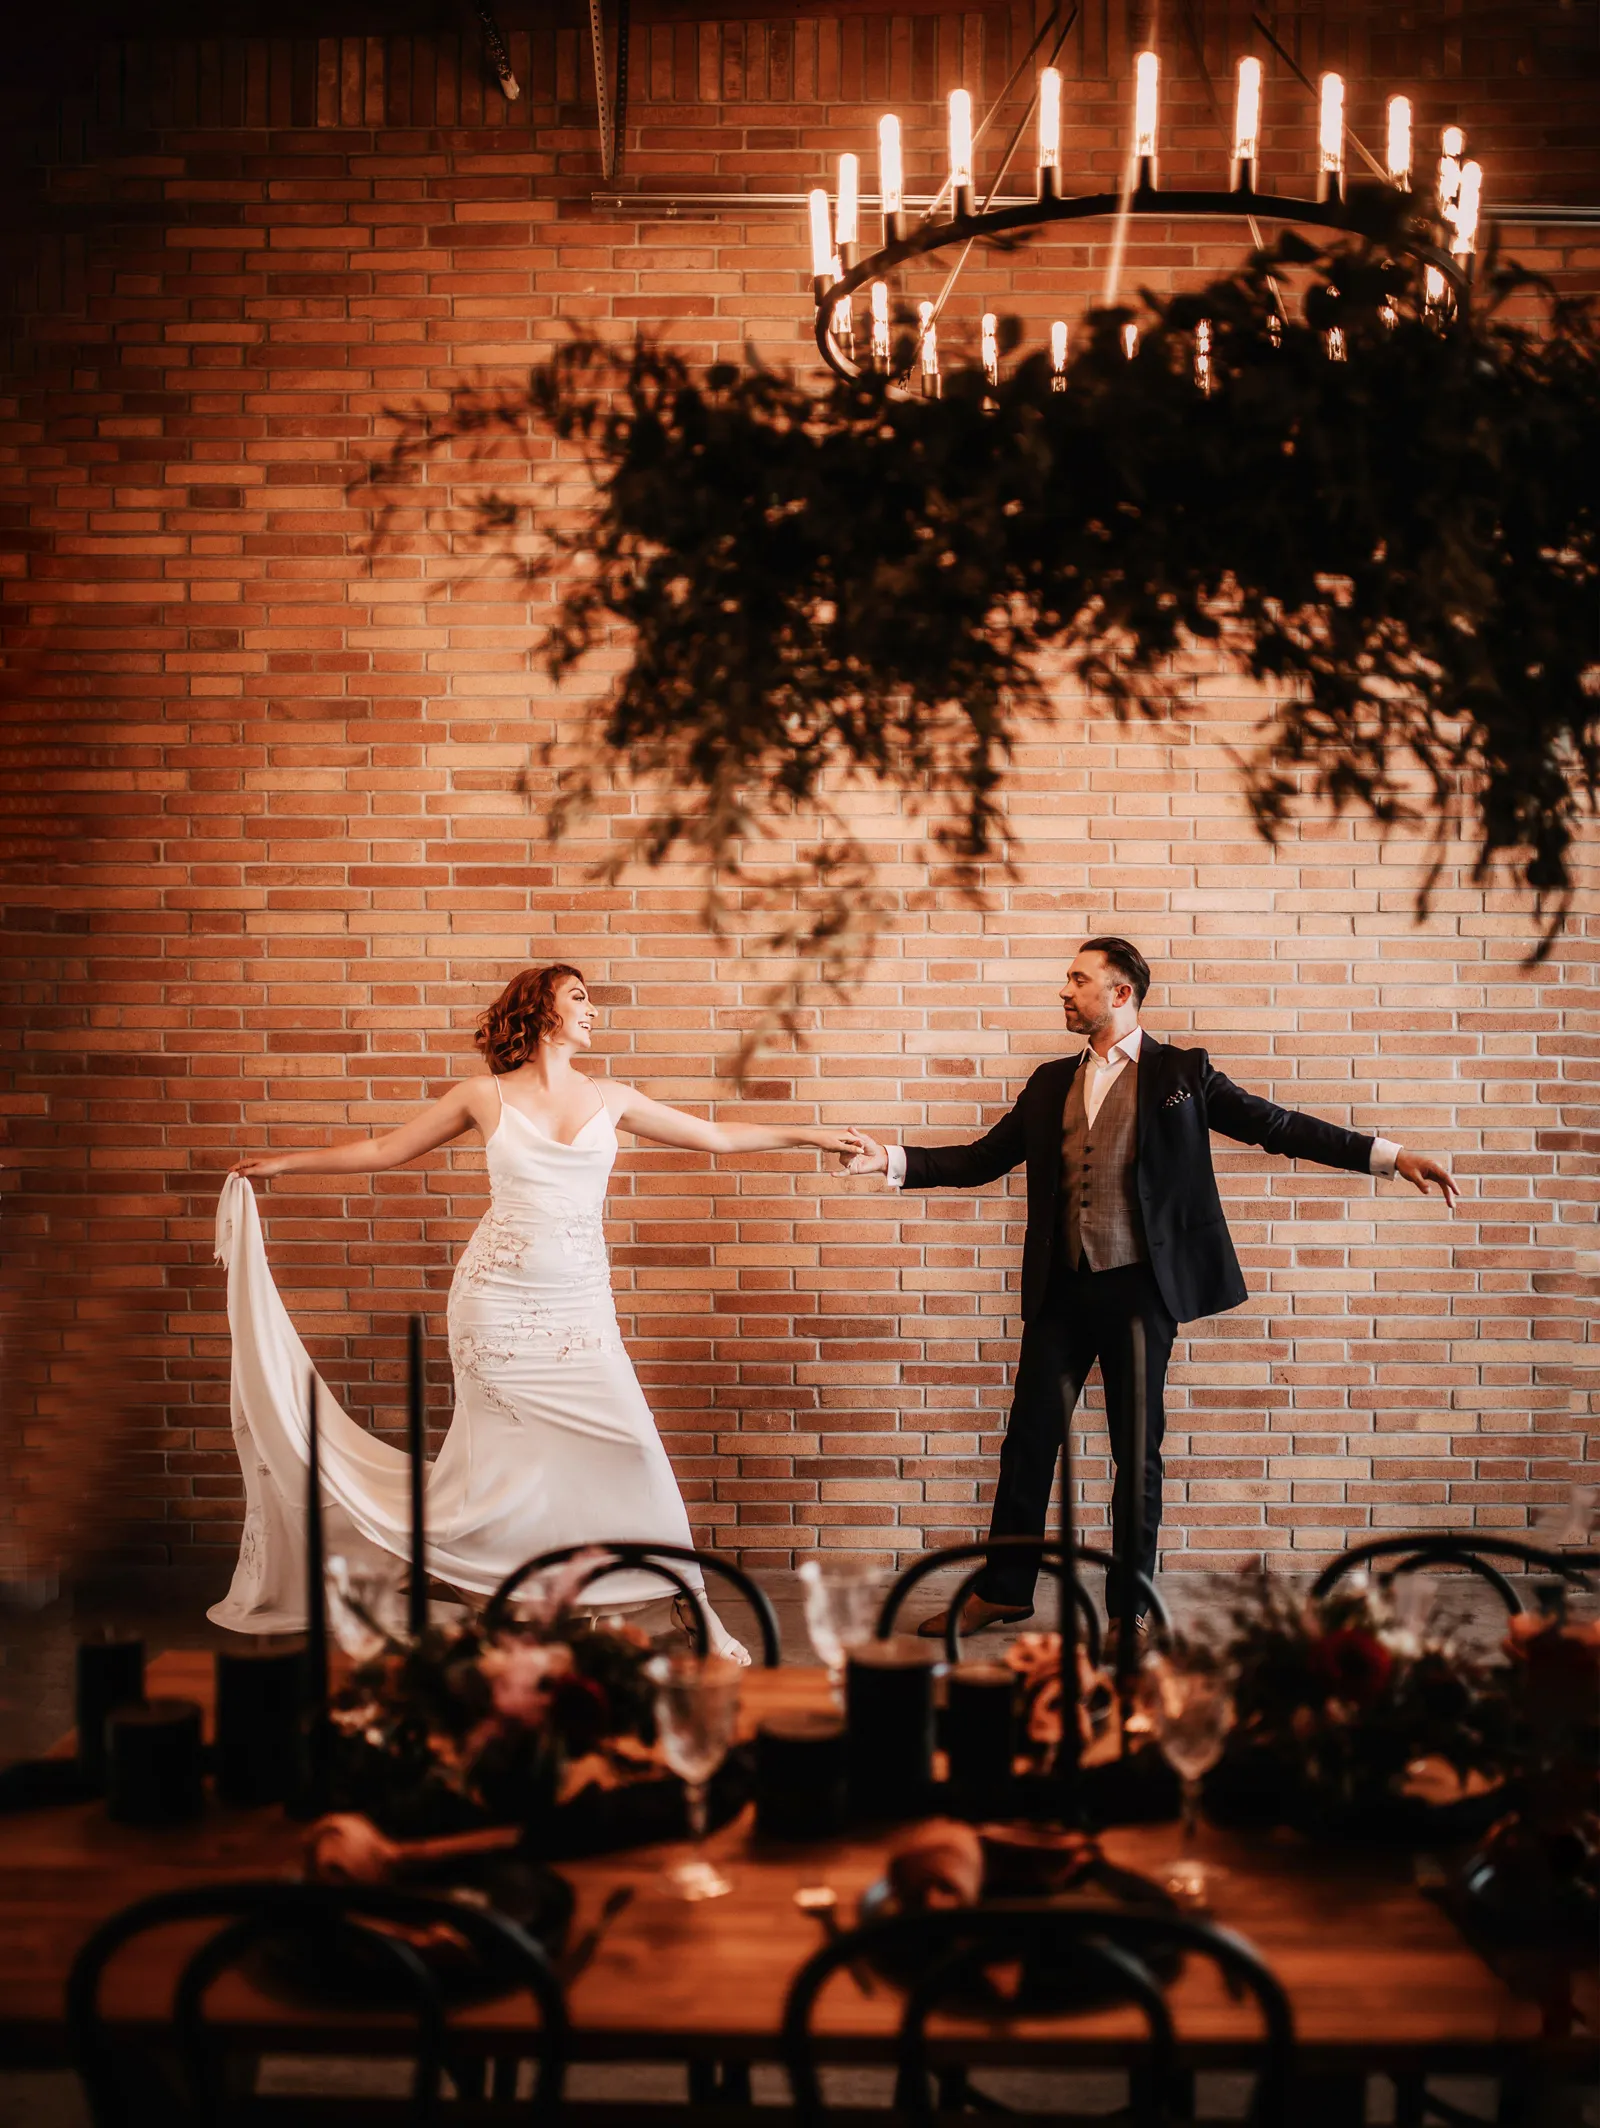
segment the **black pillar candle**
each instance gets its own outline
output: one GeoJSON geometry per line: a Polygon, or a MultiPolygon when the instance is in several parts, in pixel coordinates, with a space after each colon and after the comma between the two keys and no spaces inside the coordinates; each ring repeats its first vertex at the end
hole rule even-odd
{"type": "Polygon", "coordinates": [[[85,1789],[98,1794],[105,1788],[107,1764],[106,1728],[109,1715],[121,1707],[142,1703],[144,1696],[145,1643],[136,1639],[106,1639],[81,1643],[76,1650],[75,1713],[78,1769],[85,1789]]]}
{"type": "Polygon", "coordinates": [[[1062,1576],[1060,1596],[1060,1695],[1061,1735],[1057,1753],[1056,1768],[1063,1820],[1075,1826],[1081,1814],[1078,1648],[1077,1572],[1072,1485],[1072,1424],[1077,1390],[1069,1377],[1062,1376],[1061,1391],[1063,1413],[1059,1505],[1062,1576]]]}
{"type": "Polygon", "coordinates": [[[759,1833],[777,1839],[795,1840],[823,1838],[838,1832],[843,1820],[846,1789],[846,1734],[843,1722],[834,1714],[804,1712],[767,1717],[757,1728],[755,1744],[756,1822],[759,1833]]]}
{"type": "Polygon", "coordinates": [[[427,1575],[425,1559],[424,1497],[425,1491],[425,1412],[423,1324],[421,1316],[412,1314],[409,1323],[408,1354],[408,1438],[410,1458],[410,1489],[411,1525],[408,1627],[412,1640],[420,1640],[428,1624],[427,1575]]]}
{"type": "Polygon", "coordinates": [[[1013,1774],[1017,1726],[1017,1675],[1003,1664],[976,1662],[957,1665],[947,1676],[944,1736],[950,1785],[961,1800],[982,1806],[1001,1801],[1013,1774]]]}
{"type": "Polygon", "coordinates": [[[1127,1467],[1119,1601],[1120,1620],[1116,1665],[1118,1694],[1125,1725],[1131,1705],[1138,1655],[1134,1621],[1142,1607],[1139,1575],[1143,1544],[1146,1443],[1147,1360],[1145,1330],[1142,1320],[1135,1316],[1130,1325],[1131,1358],[1130,1391],[1133,1406],[1127,1435],[1130,1450],[1127,1467]]]}
{"type": "Polygon", "coordinates": [[[215,1786],[218,1797],[233,1804],[248,1805],[282,1802],[292,1794],[295,1783],[301,1722],[304,1658],[300,1650],[252,1649],[218,1650],[215,1669],[215,1786]]]}
{"type": "Polygon", "coordinates": [[[120,1823],[145,1828],[189,1823],[200,1815],[203,1805],[202,1714],[195,1702],[162,1698],[115,1711],[107,1721],[107,1805],[109,1817],[120,1823]]]}
{"type": "Polygon", "coordinates": [[[903,1817],[917,1815],[926,1808],[931,1781],[934,1734],[934,1680],[943,1663],[938,1649],[928,1642],[906,1635],[866,1642],[848,1653],[846,1675],[847,1760],[850,1805],[867,1816],[903,1817]]]}
{"type": "Polygon", "coordinates": [[[303,1667],[303,1733],[305,1744],[304,1781],[297,1806],[315,1816],[323,1809],[327,1783],[327,1745],[328,1653],[317,1380],[314,1371],[308,1381],[307,1497],[305,1542],[307,1622],[303,1667]]]}

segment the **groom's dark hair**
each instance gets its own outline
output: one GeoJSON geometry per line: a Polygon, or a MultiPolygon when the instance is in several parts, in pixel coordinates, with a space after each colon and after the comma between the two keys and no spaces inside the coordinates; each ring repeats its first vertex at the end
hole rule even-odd
{"type": "Polygon", "coordinates": [[[1151,982],[1151,971],[1145,958],[1132,943],[1118,936],[1097,936],[1084,941],[1080,951],[1099,951],[1115,972],[1132,985],[1136,1004],[1142,1004],[1151,982]]]}

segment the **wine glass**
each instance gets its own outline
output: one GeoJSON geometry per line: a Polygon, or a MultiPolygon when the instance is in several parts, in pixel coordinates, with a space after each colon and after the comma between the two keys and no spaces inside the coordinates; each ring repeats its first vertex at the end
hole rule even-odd
{"type": "Polygon", "coordinates": [[[349,1559],[337,1554],[326,1562],[327,1614],[332,1633],[340,1648],[359,1664],[371,1661],[389,1646],[407,1636],[407,1604],[401,1562],[387,1555],[371,1559],[349,1559]]]}
{"type": "Polygon", "coordinates": [[[877,1568],[860,1559],[844,1556],[804,1560],[797,1570],[803,1588],[806,1625],[812,1647],[826,1669],[834,1704],[842,1706],[845,1669],[849,1652],[873,1638],[879,1608],[882,1576],[877,1568]]]}
{"type": "Polygon", "coordinates": [[[1149,1718],[1161,1751],[1180,1778],[1182,1789],[1182,1836],[1180,1852],[1166,1880],[1166,1889],[1176,1898],[1191,1905],[1204,1904],[1211,1880],[1226,1874],[1214,1864],[1208,1868],[1196,1854],[1200,1781],[1219,1761],[1235,1715],[1229,1679],[1217,1662],[1152,1655],[1140,1671],[1139,1702],[1149,1718]]]}
{"type": "Polygon", "coordinates": [[[681,1900],[698,1901],[722,1896],[732,1890],[732,1881],[705,1856],[703,1845],[707,1829],[707,1793],[710,1779],[725,1758],[733,1740],[739,1702],[740,1669],[719,1657],[680,1654],[656,1656],[645,1671],[654,1688],[658,1737],[664,1762],[685,1781],[693,1855],[664,1872],[666,1887],[681,1900]]]}

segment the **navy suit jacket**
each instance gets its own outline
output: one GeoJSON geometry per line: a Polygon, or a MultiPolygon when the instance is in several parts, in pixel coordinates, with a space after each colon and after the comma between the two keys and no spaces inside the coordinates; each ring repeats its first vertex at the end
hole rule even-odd
{"type": "MultiPolygon", "coordinates": [[[[1180,1323],[1233,1308],[1248,1296],[1218,1194],[1210,1147],[1211,1130],[1277,1154],[1361,1173],[1369,1172],[1373,1138],[1252,1095],[1213,1067],[1204,1049],[1180,1049],[1144,1033],[1137,1063],[1136,1185],[1153,1274],[1166,1306],[1180,1323]]],[[[1022,1270],[1022,1314],[1027,1322],[1043,1302],[1058,1241],[1061,1152],[1065,1103],[1080,1057],[1048,1061],[1033,1073],[1014,1107],[982,1137],[966,1145],[906,1148],[906,1188],[980,1187],[1026,1162],[1028,1211],[1022,1270]]]]}

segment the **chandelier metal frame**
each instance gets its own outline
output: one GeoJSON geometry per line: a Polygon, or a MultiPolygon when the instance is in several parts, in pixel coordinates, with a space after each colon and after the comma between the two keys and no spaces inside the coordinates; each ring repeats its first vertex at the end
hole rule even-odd
{"type": "MultiPolygon", "coordinates": [[[[1064,191],[1059,150],[1060,76],[1049,87],[1055,141],[1046,141],[1045,91],[1052,68],[1041,74],[1029,110],[1041,114],[1041,150],[1034,200],[978,208],[972,181],[971,99],[960,89],[951,94],[951,172],[919,225],[912,227],[899,199],[898,120],[881,122],[894,128],[895,184],[881,193],[885,241],[865,258],[841,228],[835,237],[834,204],[821,188],[810,193],[815,343],[828,369],[845,382],[889,369],[881,333],[875,358],[863,364],[840,339],[835,324],[857,291],[907,263],[947,249],[1043,227],[1119,217],[1149,220],[1229,219],[1255,222],[1267,220],[1362,234],[1375,220],[1359,206],[1382,198],[1415,205],[1410,218],[1389,217],[1399,232],[1394,248],[1425,271],[1431,292],[1459,304],[1470,295],[1482,172],[1464,159],[1460,128],[1445,128],[1438,188],[1430,201],[1418,197],[1410,188],[1410,104],[1405,98],[1390,99],[1390,177],[1347,186],[1344,164],[1343,81],[1324,74],[1320,91],[1319,170],[1315,198],[1260,192],[1255,186],[1256,156],[1238,153],[1247,92],[1245,70],[1254,66],[1252,132],[1259,128],[1260,65],[1243,60],[1229,188],[1160,189],[1154,150],[1156,55],[1143,52],[1138,60],[1134,155],[1126,189],[1073,195],[1064,191]],[[1395,105],[1403,105],[1403,152],[1396,129],[1395,105]]],[[[869,201],[854,196],[858,163],[842,157],[838,207],[843,210],[848,162],[852,224],[869,201]]],[[[937,355],[927,361],[926,342],[937,307],[923,304],[924,389],[937,388],[937,355]]],[[[1065,345],[1060,323],[1053,329],[1058,350],[1065,345]]],[[[1013,149],[1029,114],[1025,114],[1012,140],[1013,149]]],[[[993,187],[1003,179],[1009,149],[993,187]]]]}

